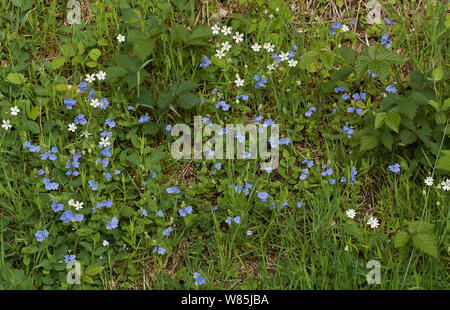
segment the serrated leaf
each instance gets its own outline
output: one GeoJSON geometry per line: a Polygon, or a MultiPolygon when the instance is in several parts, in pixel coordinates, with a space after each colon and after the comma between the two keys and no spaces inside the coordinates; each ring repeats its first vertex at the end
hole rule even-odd
{"type": "Polygon", "coordinates": [[[441,80],[442,79],[444,75],[444,71],[442,66],[438,66],[440,67],[435,68],[432,73],[432,80],[436,82],[441,80]]]}
{"type": "Polygon", "coordinates": [[[164,94],[161,94],[158,100],[158,105],[161,109],[165,109],[169,107],[172,103],[173,104],[176,98],[176,97],[171,94],[167,93],[162,93],[164,94]]]}
{"type": "Polygon", "coordinates": [[[388,113],[382,112],[376,115],[375,121],[374,125],[376,130],[377,129],[379,128],[384,124],[384,120],[387,114],[388,113]]]}
{"type": "Polygon", "coordinates": [[[40,132],[40,127],[36,122],[28,120],[26,120],[25,123],[25,127],[33,133],[35,134],[39,134],[40,132]]]}
{"type": "Polygon", "coordinates": [[[386,116],[384,120],[386,125],[387,126],[394,131],[398,133],[399,130],[399,126],[401,121],[401,117],[399,113],[395,112],[394,113],[390,113],[390,114],[386,116]]]}
{"type": "Polygon", "coordinates": [[[418,221],[413,221],[408,224],[408,232],[412,234],[416,234],[420,232],[427,233],[432,233],[434,230],[435,225],[430,223],[418,221]]]}
{"type": "Polygon", "coordinates": [[[404,145],[407,145],[412,143],[416,141],[417,140],[417,136],[412,132],[410,130],[404,129],[402,130],[401,130],[399,135],[401,143],[404,145]]]}
{"type": "Polygon", "coordinates": [[[331,81],[335,81],[339,80],[342,81],[346,79],[352,72],[353,74],[353,69],[352,69],[348,67],[343,67],[337,71],[332,75],[331,80],[331,81]]]}
{"type": "Polygon", "coordinates": [[[370,150],[378,146],[379,142],[379,136],[377,135],[364,135],[360,137],[360,151],[362,152],[370,150]]]}
{"type": "Polygon", "coordinates": [[[171,93],[176,96],[184,94],[189,92],[196,88],[198,85],[199,84],[189,81],[185,81],[181,82],[178,82],[173,84],[171,89],[171,93]]]}
{"type": "Polygon", "coordinates": [[[19,73],[9,73],[7,77],[7,80],[12,83],[18,85],[18,84],[22,84],[26,82],[26,80],[23,74],[19,73]]]}
{"type": "Polygon", "coordinates": [[[152,39],[147,39],[149,38],[138,41],[133,44],[133,53],[140,58],[141,61],[144,61],[153,51],[155,47],[155,41],[152,39]]]}
{"type": "Polygon", "coordinates": [[[399,231],[393,238],[393,243],[395,248],[399,248],[405,246],[408,241],[410,236],[407,232],[403,231],[399,231]]]}
{"type": "Polygon", "coordinates": [[[432,256],[437,258],[438,254],[437,243],[435,239],[431,234],[425,233],[420,233],[412,236],[413,244],[416,248],[432,256]]]}
{"type": "Polygon", "coordinates": [[[331,68],[334,62],[334,56],[333,52],[323,52],[320,56],[320,58],[322,62],[327,68],[331,68]]]}
{"type": "Polygon", "coordinates": [[[346,47],[341,47],[339,50],[339,52],[342,58],[346,61],[351,64],[354,64],[356,56],[355,51],[354,53],[353,49],[346,47]]]}
{"type": "Polygon", "coordinates": [[[192,93],[187,93],[180,95],[177,100],[178,105],[184,109],[190,109],[194,107],[195,105],[199,103],[199,98],[195,95],[192,93]]]}
{"type": "Polygon", "coordinates": [[[383,132],[380,137],[381,142],[384,146],[390,150],[392,149],[393,141],[393,136],[388,132],[383,132]]]}
{"type": "Polygon", "coordinates": [[[449,107],[450,109],[450,98],[447,98],[444,102],[441,109],[442,111],[446,111],[449,107]]]}
{"type": "Polygon", "coordinates": [[[143,129],[143,133],[145,134],[149,134],[153,136],[156,136],[160,129],[160,127],[157,123],[153,122],[148,122],[144,124],[143,129]]]}
{"type": "Polygon", "coordinates": [[[201,45],[206,44],[209,39],[212,35],[212,33],[211,28],[205,25],[200,25],[195,27],[194,28],[194,29],[190,35],[188,42],[187,41],[188,45],[201,45]]]}

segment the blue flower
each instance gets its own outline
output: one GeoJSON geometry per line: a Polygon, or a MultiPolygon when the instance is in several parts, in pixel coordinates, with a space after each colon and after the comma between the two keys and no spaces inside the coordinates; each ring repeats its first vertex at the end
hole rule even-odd
{"type": "Polygon", "coordinates": [[[95,182],[95,180],[89,180],[88,183],[92,190],[93,191],[94,191],[98,190],[98,186],[95,182]]]}
{"type": "Polygon", "coordinates": [[[343,27],[343,24],[339,23],[341,22],[336,22],[330,26],[334,29],[339,29],[343,27]]]}
{"type": "Polygon", "coordinates": [[[70,261],[72,261],[76,260],[76,255],[66,255],[64,260],[66,264],[67,263],[70,261]]]}
{"type": "Polygon", "coordinates": [[[389,85],[388,85],[385,90],[389,93],[397,93],[397,88],[395,86],[389,85]]]}
{"type": "Polygon", "coordinates": [[[167,229],[163,231],[163,235],[165,236],[169,236],[170,232],[174,230],[170,227],[167,228],[167,229]]]}
{"type": "Polygon", "coordinates": [[[222,163],[221,165],[221,163],[217,163],[214,165],[216,169],[220,170],[221,168],[222,163]]]}
{"type": "Polygon", "coordinates": [[[114,128],[116,124],[115,123],[115,122],[109,119],[106,119],[105,124],[109,126],[109,128],[114,128]]]}
{"type": "Polygon", "coordinates": [[[281,61],[281,58],[276,54],[273,54],[271,57],[278,63],[282,62],[281,61]]]}
{"type": "Polygon", "coordinates": [[[254,79],[258,82],[256,83],[255,84],[255,88],[260,88],[264,86],[264,85],[267,81],[267,79],[265,78],[261,78],[261,76],[256,74],[255,76],[254,74],[254,79]]]}
{"type": "Polygon", "coordinates": [[[158,210],[157,215],[157,216],[162,217],[164,216],[164,214],[162,210],[158,210]]]}
{"type": "Polygon", "coordinates": [[[106,179],[109,180],[111,179],[111,174],[109,173],[105,173],[107,172],[103,173],[106,179]]]}
{"type": "Polygon", "coordinates": [[[333,29],[329,29],[328,32],[329,35],[335,35],[336,33],[337,32],[333,29]]]}
{"type": "Polygon", "coordinates": [[[389,165],[388,168],[391,172],[397,173],[400,172],[400,164],[397,163],[393,165],[389,165]]]}
{"type": "Polygon", "coordinates": [[[42,175],[46,173],[45,172],[43,169],[41,169],[38,171],[38,175],[42,175]]]}
{"type": "Polygon", "coordinates": [[[180,193],[180,189],[176,186],[172,187],[170,187],[166,189],[167,193],[180,193]]]}
{"type": "Polygon", "coordinates": [[[64,207],[63,204],[59,203],[58,205],[57,201],[53,201],[52,206],[52,210],[56,213],[63,210],[64,207]]]}
{"type": "Polygon", "coordinates": [[[300,208],[303,206],[302,202],[297,202],[297,207],[300,208]]]}
{"type": "Polygon", "coordinates": [[[342,99],[347,100],[351,97],[346,93],[345,92],[342,96],[342,99]]]}
{"type": "Polygon", "coordinates": [[[204,277],[200,277],[200,273],[194,273],[193,278],[196,280],[195,283],[196,286],[199,286],[205,283],[206,281],[204,277]]]}
{"type": "Polygon", "coordinates": [[[354,185],[356,179],[357,171],[355,167],[352,167],[351,174],[351,185],[354,185]]]}
{"type": "Polygon", "coordinates": [[[200,65],[201,68],[205,68],[212,64],[212,61],[206,56],[205,55],[200,65]]]}
{"type": "Polygon", "coordinates": [[[72,220],[73,217],[73,213],[70,211],[66,211],[61,215],[60,220],[61,220],[65,223],[67,223],[72,220]]]}
{"type": "Polygon", "coordinates": [[[143,123],[149,121],[149,117],[147,116],[141,116],[139,120],[138,121],[139,123],[143,123]]]}
{"type": "Polygon", "coordinates": [[[48,237],[48,231],[46,230],[40,230],[42,231],[37,231],[35,234],[36,238],[38,242],[42,242],[44,240],[48,237]]]}
{"type": "Polygon", "coordinates": [[[87,124],[87,121],[84,114],[80,113],[79,115],[75,117],[74,122],[77,124],[83,125],[87,124]]]}
{"type": "Polygon", "coordinates": [[[335,184],[335,179],[329,179],[330,184],[333,185],[335,184]]]}
{"type": "Polygon", "coordinates": [[[67,99],[64,99],[63,103],[65,104],[66,108],[70,110],[77,102],[76,100],[69,98],[65,98],[67,99]]]}
{"type": "Polygon", "coordinates": [[[266,199],[270,197],[270,195],[266,192],[259,192],[258,191],[257,196],[261,201],[261,202],[265,202],[268,200],[266,199]]]}
{"type": "Polygon", "coordinates": [[[338,87],[334,89],[334,92],[337,93],[345,91],[345,87],[338,87]]]}
{"type": "Polygon", "coordinates": [[[172,127],[172,125],[168,124],[165,129],[167,130],[165,131],[171,131],[172,127]]]}
{"type": "Polygon", "coordinates": [[[129,110],[134,110],[135,108],[131,105],[130,105],[126,108],[129,110]]]}
{"type": "Polygon", "coordinates": [[[193,209],[192,210],[192,206],[189,206],[180,210],[179,211],[180,216],[182,216],[182,217],[186,216],[186,215],[191,213],[193,209]]]}
{"type": "Polygon", "coordinates": [[[109,223],[107,220],[107,230],[109,230],[117,228],[119,221],[116,217],[113,217],[109,223]]]}

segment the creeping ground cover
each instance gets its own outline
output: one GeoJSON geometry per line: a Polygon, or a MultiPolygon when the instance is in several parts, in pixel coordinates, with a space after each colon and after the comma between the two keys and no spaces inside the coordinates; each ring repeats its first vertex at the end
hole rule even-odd
{"type": "Polygon", "coordinates": [[[0,0],[0,289],[207,289],[246,290],[269,289],[448,289],[450,265],[450,141],[449,52],[450,4],[446,1],[326,1],[238,0],[234,1],[166,0],[151,1],[137,0],[72,1],[52,0],[0,0]]]}

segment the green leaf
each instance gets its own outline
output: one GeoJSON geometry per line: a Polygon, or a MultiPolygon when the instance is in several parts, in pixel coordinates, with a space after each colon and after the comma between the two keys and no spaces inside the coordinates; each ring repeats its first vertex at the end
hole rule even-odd
{"type": "Polygon", "coordinates": [[[123,207],[122,207],[120,211],[120,215],[123,217],[131,217],[135,215],[135,209],[130,206],[125,206],[123,207]]]}
{"type": "Polygon", "coordinates": [[[7,77],[7,80],[12,83],[17,85],[18,84],[22,84],[26,82],[26,80],[23,74],[19,73],[9,73],[7,77]]]}
{"type": "Polygon", "coordinates": [[[370,150],[378,146],[379,144],[379,136],[377,135],[362,135],[360,139],[360,150],[361,152],[370,150]]]}
{"type": "Polygon", "coordinates": [[[405,246],[408,241],[410,236],[409,235],[407,232],[403,231],[399,231],[393,238],[393,243],[395,248],[399,248],[405,246]]]}
{"type": "Polygon", "coordinates": [[[97,61],[98,59],[101,55],[101,51],[99,49],[95,48],[91,50],[90,50],[88,54],[88,55],[93,61],[97,61]]]}
{"type": "Polygon", "coordinates": [[[303,56],[300,62],[300,65],[307,67],[319,59],[321,53],[318,51],[307,51],[303,56]]]}
{"type": "Polygon", "coordinates": [[[435,112],[435,119],[437,124],[445,124],[447,120],[446,113],[442,111],[439,111],[435,112]]]}
{"type": "Polygon", "coordinates": [[[153,122],[146,122],[143,127],[143,133],[145,134],[149,134],[153,136],[156,136],[160,129],[160,127],[157,123],[153,122]]]}
{"type": "Polygon", "coordinates": [[[387,132],[383,132],[380,137],[381,142],[384,146],[390,150],[392,149],[393,142],[393,138],[391,134],[390,133],[386,131],[387,132]]]}
{"type": "Polygon", "coordinates": [[[205,45],[212,35],[212,31],[211,31],[210,27],[209,27],[205,25],[199,25],[194,27],[194,29],[190,35],[188,42],[187,41],[188,45],[205,45]]]}
{"type": "Polygon", "coordinates": [[[35,134],[39,134],[40,132],[40,127],[36,122],[28,120],[26,120],[25,123],[25,127],[33,133],[35,134]]]}
{"type": "Polygon", "coordinates": [[[380,127],[384,124],[384,120],[387,114],[388,113],[383,112],[376,114],[375,125],[374,123],[375,129],[381,128],[380,127]]]}
{"type": "Polygon", "coordinates": [[[427,233],[432,233],[434,230],[435,225],[430,223],[418,221],[413,221],[408,224],[408,232],[412,234],[416,234],[420,232],[427,233]]]}
{"type": "Polygon", "coordinates": [[[125,76],[127,72],[124,68],[117,66],[112,66],[110,67],[109,67],[105,70],[107,79],[113,79],[125,76]]]}
{"type": "Polygon", "coordinates": [[[334,56],[333,52],[329,51],[331,52],[323,52],[320,56],[320,58],[322,62],[327,68],[331,68],[334,62],[334,56]]]}
{"type": "Polygon", "coordinates": [[[63,56],[59,56],[61,57],[57,57],[52,61],[51,65],[51,69],[53,70],[56,70],[63,66],[67,59],[63,56]]]}
{"type": "Polygon", "coordinates": [[[438,66],[440,67],[435,68],[432,73],[432,80],[436,82],[441,80],[442,79],[444,75],[444,71],[442,66],[438,66]]]}
{"type": "Polygon", "coordinates": [[[353,49],[346,47],[341,47],[339,50],[339,52],[342,58],[346,61],[351,64],[354,64],[356,56],[355,51],[354,53],[353,49]]]}
{"type": "Polygon", "coordinates": [[[436,168],[448,171],[450,171],[450,150],[442,150],[438,161],[437,162],[436,168]]]}
{"type": "Polygon", "coordinates": [[[91,265],[85,268],[87,269],[84,270],[84,274],[90,276],[94,276],[98,274],[104,270],[106,268],[102,266],[92,265],[91,265]]]}
{"type": "Polygon", "coordinates": [[[165,109],[169,107],[172,103],[173,104],[176,98],[176,96],[171,95],[173,94],[166,93],[162,93],[164,94],[161,94],[158,100],[158,105],[161,109],[165,109]]]}
{"type": "Polygon", "coordinates": [[[173,32],[172,32],[175,38],[182,42],[187,42],[188,38],[189,38],[190,34],[189,30],[184,26],[180,24],[174,24],[173,27],[173,32]]]}
{"type": "Polygon", "coordinates": [[[138,100],[137,98],[137,103],[142,106],[150,107],[154,107],[155,106],[155,102],[153,94],[150,90],[146,88],[142,88],[140,91],[140,96],[138,100]]]}
{"type": "Polygon", "coordinates": [[[386,125],[391,129],[396,132],[398,133],[399,129],[400,121],[401,123],[401,117],[399,113],[395,112],[393,112],[386,116],[384,120],[386,125]]]}
{"type": "Polygon", "coordinates": [[[441,108],[442,111],[446,111],[449,107],[450,109],[450,98],[447,98],[444,102],[441,108]]]}
{"type": "Polygon", "coordinates": [[[195,95],[192,93],[187,93],[179,96],[177,100],[178,105],[184,109],[190,109],[194,107],[195,105],[199,103],[199,98],[195,95]]]}
{"type": "Polygon", "coordinates": [[[413,244],[414,246],[425,253],[437,258],[438,254],[437,243],[435,239],[431,234],[425,233],[420,233],[412,236],[413,244]]]}
{"type": "Polygon", "coordinates": [[[176,96],[178,96],[189,92],[194,89],[198,86],[198,84],[190,81],[185,81],[181,82],[178,82],[173,84],[171,89],[171,93],[176,96]]]}
{"type": "Polygon", "coordinates": [[[40,108],[37,104],[36,106],[34,106],[29,110],[27,114],[29,119],[34,120],[36,120],[40,113],[40,108]]]}
{"type": "Polygon", "coordinates": [[[144,61],[153,51],[156,45],[154,40],[146,38],[140,41],[135,42],[133,45],[133,53],[140,58],[141,61],[144,61]]]}
{"type": "Polygon", "coordinates": [[[429,100],[426,102],[438,111],[439,109],[438,103],[434,100],[429,100]]]}
{"type": "Polygon", "coordinates": [[[417,136],[412,132],[410,130],[404,129],[402,131],[401,129],[399,136],[402,144],[405,145],[411,144],[417,140],[417,136]]]}
{"type": "Polygon", "coordinates": [[[343,67],[337,71],[332,75],[331,80],[332,81],[338,81],[336,80],[342,81],[346,79],[352,72],[353,74],[353,69],[352,69],[348,67],[343,67]]]}
{"type": "Polygon", "coordinates": [[[91,229],[87,227],[82,227],[80,228],[76,231],[76,233],[77,235],[82,236],[88,236],[92,234],[93,233],[92,229],[91,229]]]}

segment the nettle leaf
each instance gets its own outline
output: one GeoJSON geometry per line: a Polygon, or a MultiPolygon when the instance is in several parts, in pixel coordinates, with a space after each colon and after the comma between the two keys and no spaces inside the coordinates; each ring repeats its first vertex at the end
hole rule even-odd
{"type": "Polygon", "coordinates": [[[392,135],[387,131],[386,131],[382,133],[380,137],[381,142],[386,148],[390,150],[392,149],[393,141],[394,140],[392,135]]]}
{"type": "Polygon", "coordinates": [[[19,73],[9,73],[7,77],[7,80],[11,83],[18,85],[18,84],[22,84],[26,82],[26,80],[23,74],[19,73]]]}
{"type": "Polygon", "coordinates": [[[413,244],[414,246],[425,253],[437,258],[438,254],[437,243],[433,235],[432,235],[428,233],[420,233],[412,236],[413,244]]]}
{"type": "Polygon", "coordinates": [[[90,265],[85,269],[84,274],[88,276],[92,276],[96,275],[100,273],[104,270],[105,267],[104,266],[90,265]]]}
{"type": "Polygon", "coordinates": [[[432,233],[434,231],[435,225],[433,224],[421,221],[413,221],[408,224],[408,229],[409,233],[414,234],[416,234],[420,232],[428,233],[432,233]]]}
{"type": "Polygon", "coordinates": [[[405,246],[408,241],[410,236],[407,232],[403,231],[399,231],[393,238],[393,243],[395,248],[399,248],[405,246]]]}
{"type": "Polygon", "coordinates": [[[303,55],[301,60],[300,63],[301,66],[307,67],[318,60],[321,54],[320,51],[318,51],[312,50],[314,51],[309,51],[307,52],[303,55]]]}
{"type": "Polygon", "coordinates": [[[106,78],[109,79],[113,79],[125,76],[127,72],[124,68],[117,66],[110,66],[112,67],[108,67],[105,71],[106,71],[106,78]]]}
{"type": "Polygon", "coordinates": [[[150,107],[154,107],[155,106],[155,102],[153,94],[149,89],[145,88],[142,88],[140,92],[140,96],[138,100],[137,98],[137,103],[142,106],[150,107]]]}
{"type": "Polygon", "coordinates": [[[156,44],[154,40],[152,39],[147,38],[140,41],[135,42],[133,45],[133,53],[137,56],[143,61],[152,53],[154,49],[156,44]]]}
{"type": "Polygon", "coordinates": [[[355,69],[357,73],[358,77],[360,77],[369,70],[377,75],[381,80],[385,80],[389,74],[391,70],[391,65],[397,64],[401,64],[404,60],[401,56],[378,45],[373,45],[368,48],[362,51],[358,57],[355,63],[355,69]]]}
{"type": "Polygon", "coordinates": [[[189,37],[190,33],[188,29],[184,26],[180,24],[174,24],[173,27],[173,32],[172,32],[175,38],[182,42],[186,42],[189,37]]]}
{"type": "Polygon", "coordinates": [[[387,114],[388,113],[382,112],[376,115],[375,121],[374,125],[376,130],[377,129],[379,128],[384,124],[384,120],[387,114]]]}
{"type": "Polygon", "coordinates": [[[360,150],[361,152],[370,150],[378,146],[379,144],[379,136],[377,135],[364,135],[360,137],[360,150]]]}
{"type": "Polygon", "coordinates": [[[40,127],[36,122],[27,120],[23,123],[25,123],[25,127],[33,133],[35,134],[39,134],[40,132],[40,127]]]}
{"type": "Polygon", "coordinates": [[[436,168],[448,171],[450,171],[450,150],[442,150],[438,161],[437,162],[436,168]]]}
{"type": "Polygon", "coordinates": [[[395,112],[393,112],[386,116],[384,120],[386,125],[387,126],[394,131],[398,133],[399,129],[399,126],[401,121],[401,117],[399,113],[395,112]]]}
{"type": "Polygon", "coordinates": [[[190,109],[192,108],[199,103],[199,99],[195,94],[191,93],[186,93],[181,95],[180,95],[177,100],[178,105],[184,109],[190,109]]]}
{"type": "Polygon", "coordinates": [[[405,145],[411,144],[417,140],[417,136],[412,132],[410,130],[404,129],[405,130],[401,130],[399,136],[402,144],[405,145]]]}
{"type": "Polygon", "coordinates": [[[165,109],[169,107],[172,103],[173,104],[176,98],[177,97],[169,93],[164,93],[162,94],[161,94],[158,100],[158,105],[161,109],[165,109]]]}
{"type": "Polygon", "coordinates": [[[322,62],[327,68],[331,68],[334,62],[334,56],[333,52],[329,51],[330,52],[323,52],[320,56],[320,58],[322,62]]]}

